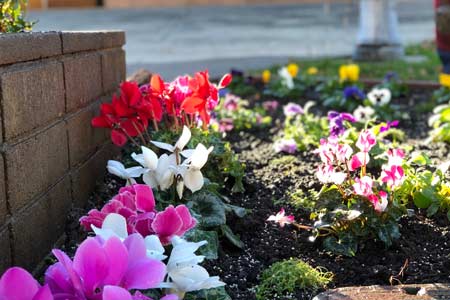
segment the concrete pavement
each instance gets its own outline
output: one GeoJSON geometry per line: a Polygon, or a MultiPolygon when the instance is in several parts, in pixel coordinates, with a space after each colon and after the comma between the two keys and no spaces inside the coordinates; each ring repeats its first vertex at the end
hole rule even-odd
{"type": "MultiPolygon", "coordinates": [[[[226,72],[232,67],[245,69],[252,68],[263,68],[275,63],[284,63],[290,58],[303,58],[350,55],[353,51],[358,25],[358,6],[354,4],[334,4],[330,5],[316,4],[291,4],[287,5],[264,5],[246,6],[159,8],[111,10],[104,9],[35,11],[30,13],[30,19],[38,19],[35,30],[76,30],[121,29],[126,31],[127,41],[127,69],[130,73],[142,67],[160,73],[167,79],[180,74],[208,68],[214,76],[226,72]]],[[[404,44],[413,43],[434,38],[434,27],[432,2],[427,0],[399,0],[398,9],[400,20],[400,31],[404,44]]]]}

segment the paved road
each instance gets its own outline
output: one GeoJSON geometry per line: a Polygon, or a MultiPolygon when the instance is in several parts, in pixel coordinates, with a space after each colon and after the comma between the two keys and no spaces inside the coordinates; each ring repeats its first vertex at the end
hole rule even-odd
{"type": "MultiPolygon", "coordinates": [[[[127,35],[127,68],[129,74],[142,66],[160,73],[168,79],[178,74],[208,68],[215,75],[228,71],[230,67],[251,68],[261,68],[276,63],[283,63],[290,58],[296,58],[351,55],[353,49],[357,30],[358,7],[354,4],[335,4],[328,6],[318,4],[271,5],[224,7],[196,7],[145,9],[108,10],[102,9],[80,10],[55,10],[31,13],[30,18],[39,20],[36,30],[73,30],[124,29],[127,35]]],[[[400,30],[404,43],[411,43],[433,38],[433,12],[431,0],[400,0],[398,7],[400,19],[400,30]]]]}

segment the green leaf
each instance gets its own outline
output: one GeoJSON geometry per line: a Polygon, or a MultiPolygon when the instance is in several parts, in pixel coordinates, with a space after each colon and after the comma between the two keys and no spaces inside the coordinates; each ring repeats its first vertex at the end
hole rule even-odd
{"type": "Polygon", "coordinates": [[[196,228],[186,233],[185,238],[189,241],[194,242],[198,242],[206,240],[209,243],[199,248],[198,253],[205,256],[207,259],[214,260],[218,258],[218,248],[219,246],[218,235],[216,231],[204,231],[196,228]]]}
{"type": "Polygon", "coordinates": [[[195,193],[187,204],[194,212],[201,216],[199,221],[201,227],[213,227],[222,225],[226,224],[226,213],[225,206],[221,199],[217,196],[211,193],[205,192],[198,192],[200,193],[195,193]]]}
{"type": "Polygon", "coordinates": [[[433,203],[428,207],[427,212],[427,216],[430,217],[437,213],[439,209],[439,204],[434,202],[435,203],[433,203]]]}
{"type": "Polygon", "coordinates": [[[412,158],[412,162],[413,162],[420,165],[429,165],[431,161],[430,162],[430,158],[426,155],[427,154],[421,153],[416,155],[412,158]]]}
{"type": "Polygon", "coordinates": [[[184,298],[186,300],[232,300],[230,296],[227,293],[224,287],[218,287],[220,288],[216,288],[187,293],[184,298]]]}
{"type": "Polygon", "coordinates": [[[226,207],[227,212],[234,212],[236,216],[242,218],[247,214],[247,210],[245,208],[229,204],[225,204],[225,209],[226,207]]]}
{"type": "Polygon", "coordinates": [[[323,246],[329,251],[330,251],[335,254],[339,254],[351,257],[356,255],[357,249],[357,243],[353,236],[347,235],[346,235],[342,237],[339,241],[336,237],[332,236],[327,237],[323,242],[323,246]]]}
{"type": "Polygon", "coordinates": [[[419,208],[423,208],[421,209],[427,208],[431,205],[432,201],[432,199],[430,196],[430,190],[429,188],[423,189],[425,190],[415,192],[413,196],[414,204],[419,208]]]}
{"type": "Polygon", "coordinates": [[[231,243],[237,247],[242,249],[244,248],[244,244],[237,235],[234,234],[229,226],[225,225],[222,225],[221,228],[224,235],[231,243]]]}

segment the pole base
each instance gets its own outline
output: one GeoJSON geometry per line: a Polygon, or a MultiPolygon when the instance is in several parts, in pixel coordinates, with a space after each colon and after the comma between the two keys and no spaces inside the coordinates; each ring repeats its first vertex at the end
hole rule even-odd
{"type": "Polygon", "coordinates": [[[352,58],[357,61],[378,61],[399,59],[403,57],[404,53],[403,45],[399,44],[358,44],[352,58]]]}

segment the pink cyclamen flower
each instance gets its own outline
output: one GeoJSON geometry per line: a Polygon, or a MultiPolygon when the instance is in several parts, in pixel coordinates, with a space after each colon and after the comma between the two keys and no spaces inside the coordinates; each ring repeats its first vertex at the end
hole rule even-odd
{"type": "Polygon", "coordinates": [[[234,128],[233,119],[229,118],[224,118],[219,121],[219,131],[222,132],[226,132],[230,131],[234,128]]]}
{"type": "Polygon", "coordinates": [[[101,228],[104,220],[109,213],[116,213],[122,215],[127,220],[128,230],[129,234],[136,232],[140,233],[144,236],[150,235],[152,233],[149,228],[156,214],[155,207],[155,200],[152,190],[149,186],[141,184],[135,184],[133,185],[124,187],[120,189],[118,194],[109,201],[100,211],[96,209],[89,211],[88,215],[81,218],[80,221],[81,225],[88,231],[91,229],[91,225],[101,228]]]}
{"type": "Polygon", "coordinates": [[[378,212],[382,212],[386,210],[388,203],[388,194],[384,191],[380,191],[379,193],[380,199],[375,203],[374,204],[374,209],[378,212]]]}
{"type": "Polygon", "coordinates": [[[197,223],[196,219],[192,217],[190,213],[188,208],[184,205],[180,205],[176,207],[169,205],[164,211],[157,213],[155,218],[151,226],[155,234],[157,234],[162,244],[165,245],[169,244],[172,237],[176,235],[177,236],[182,236],[189,230],[195,227],[197,223]]]}
{"type": "Polygon", "coordinates": [[[362,196],[369,197],[374,194],[373,193],[373,181],[371,177],[367,176],[363,176],[362,178],[355,178],[355,182],[353,185],[354,192],[358,195],[362,196]]]}
{"type": "Polygon", "coordinates": [[[273,101],[264,101],[262,105],[265,110],[270,112],[274,111],[278,108],[279,104],[279,102],[275,100],[271,100],[273,101]]]}
{"type": "Polygon", "coordinates": [[[21,268],[17,267],[12,267],[5,272],[0,279],[0,300],[53,300],[54,298],[48,286],[46,285],[42,287],[39,284],[27,271],[21,268]]]}
{"type": "Polygon", "coordinates": [[[297,145],[295,140],[293,139],[281,139],[283,140],[279,140],[274,143],[274,149],[277,153],[280,152],[284,152],[292,154],[296,152],[297,150],[297,145]]]}
{"type": "Polygon", "coordinates": [[[350,171],[353,171],[363,166],[365,166],[369,163],[370,159],[370,157],[368,153],[366,152],[359,152],[354,155],[353,155],[351,159],[348,163],[348,167],[350,171]]]}
{"type": "Polygon", "coordinates": [[[397,187],[401,186],[403,184],[405,177],[404,171],[402,167],[403,166],[390,165],[392,166],[387,166],[382,170],[381,177],[382,182],[385,182],[391,189],[397,187]]]}
{"type": "MultiPolygon", "coordinates": [[[[141,235],[134,234],[127,237],[122,243],[118,237],[112,237],[105,241],[98,238],[88,238],[80,245],[75,254],[73,261],[63,252],[59,250],[52,250],[58,262],[48,268],[45,275],[45,280],[54,296],[55,300],[96,300],[101,299],[106,300],[133,299],[129,290],[144,290],[157,287],[163,281],[166,274],[166,266],[158,260],[148,258],[146,254],[146,245],[141,235]]],[[[141,297],[136,299],[146,299],[141,297]]]]}
{"type": "Polygon", "coordinates": [[[315,150],[314,151],[315,154],[319,154],[320,157],[322,162],[326,164],[331,165],[334,163],[335,159],[335,155],[338,145],[337,137],[336,139],[333,135],[327,139],[321,139],[320,142],[320,146],[315,150]]]}
{"type": "Polygon", "coordinates": [[[294,103],[289,103],[283,107],[283,111],[286,117],[291,117],[296,115],[303,114],[304,112],[303,108],[299,105],[294,103]]]}
{"type": "Polygon", "coordinates": [[[335,153],[336,158],[339,162],[346,163],[350,158],[353,153],[353,149],[347,144],[338,144],[335,150],[336,150],[335,153]]]}
{"type": "Polygon", "coordinates": [[[229,93],[225,96],[224,103],[224,108],[227,110],[231,111],[235,111],[238,109],[239,105],[239,101],[242,100],[237,96],[229,93]]]}
{"type": "Polygon", "coordinates": [[[332,165],[320,165],[317,170],[316,175],[320,182],[325,183],[333,183],[338,185],[342,184],[347,177],[347,174],[343,172],[336,172],[333,167],[332,165]]]}
{"type": "Polygon", "coordinates": [[[368,130],[363,130],[360,134],[356,143],[356,146],[363,152],[369,152],[376,143],[376,138],[372,131],[368,130]]]}
{"type": "Polygon", "coordinates": [[[405,156],[405,154],[403,150],[401,149],[389,149],[386,153],[388,157],[388,165],[393,165],[402,166],[403,164],[403,160],[405,156]]]}
{"type": "Polygon", "coordinates": [[[291,224],[296,221],[293,215],[286,216],[284,208],[280,208],[282,209],[275,215],[271,215],[267,220],[268,221],[272,221],[279,224],[281,226],[279,227],[283,227],[287,224],[291,224]]]}

